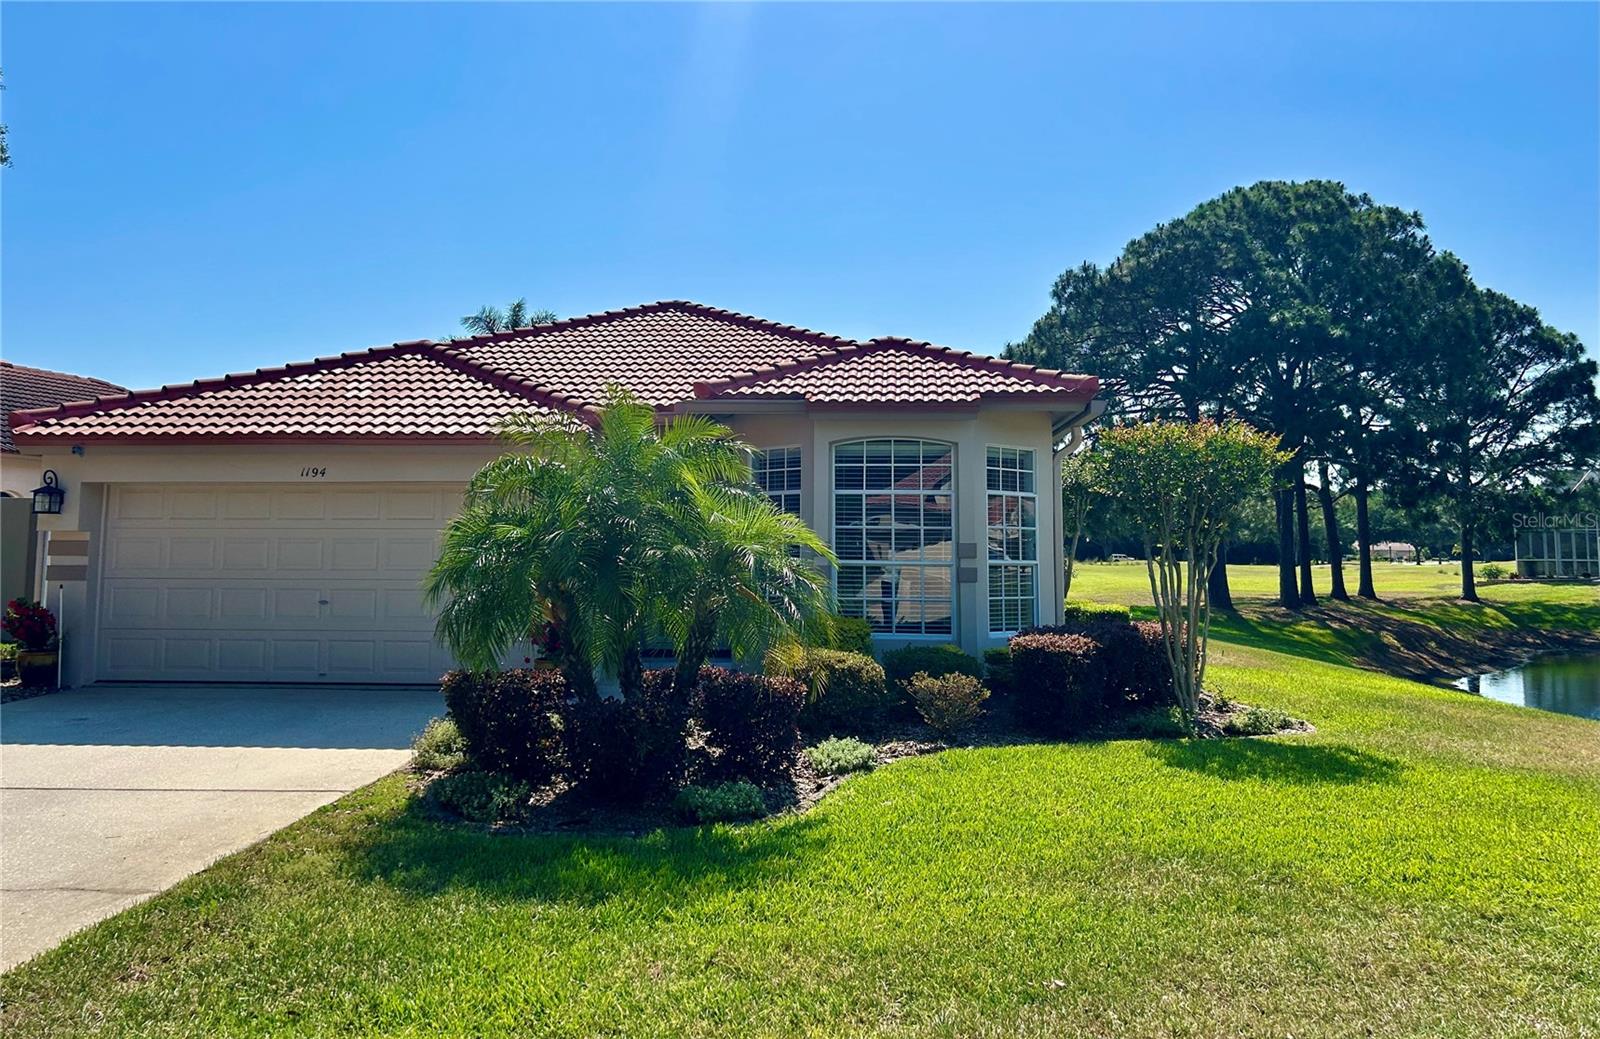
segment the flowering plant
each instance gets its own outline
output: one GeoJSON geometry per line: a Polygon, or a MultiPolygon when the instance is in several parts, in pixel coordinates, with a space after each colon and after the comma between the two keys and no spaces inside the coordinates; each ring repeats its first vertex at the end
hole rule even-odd
{"type": "Polygon", "coordinates": [[[19,598],[6,603],[2,629],[26,650],[35,651],[47,649],[54,642],[57,632],[56,618],[47,608],[36,602],[23,598],[19,598]]]}

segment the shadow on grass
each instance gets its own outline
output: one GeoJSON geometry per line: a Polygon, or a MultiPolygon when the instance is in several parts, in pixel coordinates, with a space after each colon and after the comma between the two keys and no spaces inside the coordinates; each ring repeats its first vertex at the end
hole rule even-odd
{"type": "Polygon", "coordinates": [[[1395,760],[1341,745],[1265,741],[1254,739],[1224,739],[1220,740],[1187,740],[1156,744],[1148,751],[1164,765],[1226,780],[1254,780],[1292,784],[1326,784],[1391,783],[1397,781],[1403,766],[1395,760]]]}
{"type": "Polygon", "coordinates": [[[419,897],[465,889],[491,898],[596,905],[615,900],[637,901],[663,908],[685,904],[702,895],[721,894],[784,880],[821,845],[816,821],[803,817],[735,828],[719,827],[661,829],[638,837],[585,835],[495,834],[435,820],[414,798],[402,813],[384,825],[353,857],[354,870],[365,880],[377,880],[419,897]]]}

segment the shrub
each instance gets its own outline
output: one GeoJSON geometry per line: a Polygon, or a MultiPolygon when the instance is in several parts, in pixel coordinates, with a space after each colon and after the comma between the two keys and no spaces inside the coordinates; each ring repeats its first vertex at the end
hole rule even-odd
{"type": "Polygon", "coordinates": [[[805,686],[791,678],[742,672],[708,666],[699,671],[696,693],[696,719],[708,744],[715,754],[711,773],[724,778],[764,779],[780,775],[790,768],[800,743],[798,720],[806,701],[805,686]]]}
{"type": "Polygon", "coordinates": [[[526,816],[533,791],[531,785],[504,774],[482,771],[466,771],[441,776],[428,785],[427,794],[441,808],[472,821],[484,823],[518,820],[526,816]]]}
{"type": "Polygon", "coordinates": [[[819,774],[833,776],[869,770],[875,766],[875,749],[869,744],[851,737],[831,737],[805,750],[805,755],[812,768],[819,774]]]}
{"type": "Polygon", "coordinates": [[[1229,735],[1240,736],[1268,735],[1288,727],[1292,721],[1289,715],[1280,710],[1251,706],[1241,713],[1231,714],[1223,724],[1223,732],[1229,735]]]}
{"type": "Polygon", "coordinates": [[[682,712],[673,699],[673,671],[659,668],[644,673],[638,693],[632,699],[596,698],[570,703],[564,739],[570,776],[595,796],[618,801],[641,801],[676,788],[683,779],[687,757],[682,712]]]}
{"type": "Polygon", "coordinates": [[[988,648],[984,654],[984,669],[985,681],[989,689],[1003,698],[1009,696],[1013,688],[1013,667],[1010,646],[988,648]]]}
{"type": "Polygon", "coordinates": [[[1477,573],[1481,578],[1492,581],[1505,579],[1510,573],[1509,569],[1502,564],[1490,562],[1478,568],[1477,573]]]}
{"type": "Polygon", "coordinates": [[[1025,724],[1053,735],[1066,735],[1084,731],[1103,711],[1105,700],[1105,680],[1101,659],[1102,643],[1086,634],[1044,631],[1021,634],[1012,638],[1010,644],[1015,672],[1022,677],[1015,684],[1014,699],[1017,715],[1025,724]]]}
{"type": "Polygon", "coordinates": [[[432,719],[412,743],[412,765],[417,771],[428,772],[446,771],[462,767],[468,760],[466,745],[454,720],[448,717],[432,719]]]}
{"type": "Polygon", "coordinates": [[[831,619],[832,629],[829,648],[839,651],[862,654],[870,657],[874,651],[873,634],[870,623],[864,619],[834,615],[831,619]]]}
{"type": "Polygon", "coordinates": [[[1025,634],[1047,633],[1083,635],[1096,643],[1096,679],[1102,683],[1099,693],[1107,710],[1114,713],[1143,706],[1162,705],[1172,700],[1171,665],[1158,621],[1129,622],[1108,614],[1085,621],[1071,620],[1060,626],[1033,629],[1025,634]]]}
{"type": "Polygon", "coordinates": [[[568,707],[565,683],[559,671],[520,669],[496,672],[451,671],[441,681],[445,702],[464,741],[468,754],[479,767],[511,776],[537,786],[546,784],[564,772],[563,717],[568,707]]]}
{"type": "Polygon", "coordinates": [[[1063,605],[1063,613],[1064,623],[1070,625],[1101,621],[1112,621],[1131,622],[1132,618],[1130,608],[1126,605],[1085,601],[1066,601],[1063,605]]]}
{"type": "Polygon", "coordinates": [[[924,673],[932,677],[941,677],[948,674],[963,674],[980,680],[984,670],[981,662],[955,645],[943,644],[929,646],[913,645],[885,654],[883,666],[892,691],[902,697],[908,697],[907,683],[917,673],[924,673]]]}
{"type": "Polygon", "coordinates": [[[765,800],[759,788],[747,781],[734,781],[711,786],[692,785],[682,788],[675,797],[673,807],[679,816],[691,822],[706,823],[740,821],[758,818],[766,813],[765,800]]]}
{"type": "Polygon", "coordinates": [[[965,674],[953,673],[936,677],[920,672],[912,677],[908,684],[909,694],[923,720],[942,735],[948,737],[971,725],[982,713],[982,703],[989,698],[989,693],[976,678],[965,674]]]}
{"type": "Polygon", "coordinates": [[[809,650],[790,674],[807,689],[807,700],[800,717],[801,728],[810,733],[839,732],[863,733],[873,731],[894,702],[888,688],[884,668],[868,655],[837,650],[809,650]]]}

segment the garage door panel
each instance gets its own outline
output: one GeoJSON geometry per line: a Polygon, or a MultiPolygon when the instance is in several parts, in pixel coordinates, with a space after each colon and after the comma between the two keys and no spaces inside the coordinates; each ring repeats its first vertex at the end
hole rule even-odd
{"type": "Polygon", "coordinates": [[[263,536],[233,537],[224,536],[222,547],[222,570],[230,572],[264,572],[271,568],[273,542],[270,538],[263,536]]]}
{"type": "Polygon", "coordinates": [[[230,488],[112,487],[101,598],[100,675],[106,678],[139,679],[184,678],[229,681],[421,682],[434,680],[451,663],[433,635],[434,616],[422,603],[421,580],[434,559],[445,515],[460,501],[460,488],[450,486],[286,488],[268,485],[230,488]]]}
{"type": "Polygon", "coordinates": [[[108,540],[107,559],[108,567],[122,571],[144,570],[159,571],[163,568],[163,540],[158,537],[115,536],[108,540]]]}
{"type": "Polygon", "coordinates": [[[336,538],[332,540],[331,568],[336,571],[351,571],[376,572],[379,568],[379,543],[376,537],[370,538],[336,538]]]}

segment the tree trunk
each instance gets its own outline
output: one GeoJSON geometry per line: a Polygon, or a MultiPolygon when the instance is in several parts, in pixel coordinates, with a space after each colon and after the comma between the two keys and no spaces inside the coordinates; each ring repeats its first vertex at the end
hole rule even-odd
{"type": "Polygon", "coordinates": [[[1369,599],[1376,599],[1372,568],[1370,519],[1368,505],[1369,489],[1367,485],[1365,474],[1356,474],[1353,492],[1355,499],[1358,545],[1359,588],[1358,596],[1369,599]]]}
{"type": "Polygon", "coordinates": [[[1081,526],[1074,530],[1065,551],[1063,577],[1062,598],[1063,602],[1070,597],[1070,589],[1074,574],[1076,552],[1081,536],[1081,526]]]}
{"type": "Polygon", "coordinates": [[[1225,542],[1219,547],[1217,561],[1209,576],[1207,594],[1209,604],[1211,608],[1231,612],[1235,610],[1226,566],[1226,556],[1229,543],[1225,542]]]}
{"type": "Polygon", "coordinates": [[[1299,475],[1299,464],[1297,460],[1291,460],[1279,468],[1279,488],[1275,496],[1275,502],[1278,537],[1279,605],[1289,609],[1297,609],[1301,605],[1295,570],[1295,539],[1294,530],[1292,481],[1297,480],[1299,475]]]}
{"type": "Polygon", "coordinates": [[[1474,561],[1474,523],[1469,513],[1463,511],[1463,518],[1460,525],[1461,553],[1462,599],[1477,602],[1479,597],[1476,591],[1474,569],[1473,565],[1474,561]]]}
{"type": "Polygon", "coordinates": [[[1307,606],[1316,604],[1312,570],[1312,553],[1310,536],[1307,494],[1305,480],[1302,478],[1297,480],[1294,486],[1294,507],[1297,529],[1301,605],[1307,606]]]}
{"type": "Polygon", "coordinates": [[[1330,565],[1330,598],[1340,601],[1349,601],[1342,570],[1343,549],[1330,481],[1329,467],[1327,461],[1320,461],[1318,469],[1319,481],[1318,496],[1324,524],[1330,565]]]}
{"type": "Polygon", "coordinates": [[[698,672],[711,653],[715,636],[715,619],[706,609],[698,609],[676,663],[674,674],[674,698],[681,705],[688,705],[699,676],[698,672]]]}

